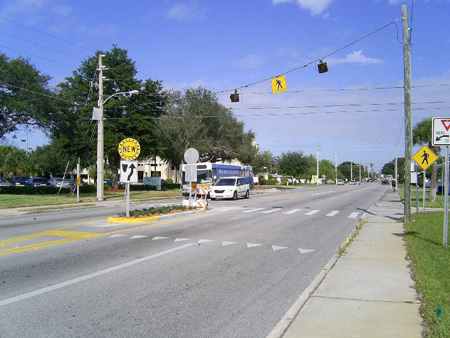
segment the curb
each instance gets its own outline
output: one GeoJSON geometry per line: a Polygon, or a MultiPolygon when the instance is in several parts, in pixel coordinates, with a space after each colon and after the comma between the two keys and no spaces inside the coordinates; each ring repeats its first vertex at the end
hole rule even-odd
{"type": "Polygon", "coordinates": [[[202,209],[200,210],[189,211],[183,212],[170,214],[158,216],[146,217],[136,218],[128,217],[130,218],[124,217],[108,217],[107,220],[110,223],[127,223],[131,224],[136,223],[140,223],[155,222],[159,220],[163,220],[182,217],[186,215],[199,214],[206,212],[206,209],[202,209]]]}

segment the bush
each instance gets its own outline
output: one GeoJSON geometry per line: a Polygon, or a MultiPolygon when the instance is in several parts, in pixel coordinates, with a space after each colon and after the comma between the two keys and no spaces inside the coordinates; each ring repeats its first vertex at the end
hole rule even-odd
{"type": "MultiPolygon", "coordinates": [[[[153,207],[146,209],[145,209],[130,211],[129,214],[132,217],[140,217],[156,215],[165,214],[169,214],[173,212],[174,211],[184,211],[193,210],[197,209],[195,207],[191,207],[180,205],[172,205],[170,206],[164,206],[155,208],[153,207]]],[[[121,217],[125,217],[127,215],[124,213],[122,213],[117,216],[121,217]]]]}
{"type": "Polygon", "coordinates": [[[166,180],[167,184],[173,184],[173,180],[172,179],[168,179],[166,180]]]}
{"type": "Polygon", "coordinates": [[[272,179],[268,179],[270,180],[265,181],[265,185],[276,185],[277,183],[277,181],[272,179]]]}

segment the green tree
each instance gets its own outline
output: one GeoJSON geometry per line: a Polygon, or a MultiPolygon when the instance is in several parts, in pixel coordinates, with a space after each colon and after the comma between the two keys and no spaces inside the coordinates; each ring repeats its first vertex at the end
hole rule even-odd
{"type": "MultiPolygon", "coordinates": [[[[440,152],[440,147],[431,145],[432,137],[432,119],[428,118],[421,121],[416,124],[413,129],[413,144],[428,144],[430,148],[435,154],[439,156],[440,152]]],[[[432,171],[430,188],[429,201],[436,201],[437,176],[437,160],[432,165],[432,171]]]]}
{"type": "Polygon", "coordinates": [[[238,160],[245,164],[251,164],[257,153],[257,147],[253,145],[255,134],[251,131],[245,132],[243,123],[238,121],[229,110],[219,103],[216,94],[202,87],[188,89],[184,92],[177,91],[170,93],[167,109],[167,115],[162,118],[159,123],[159,137],[164,148],[161,157],[177,167],[182,163],[184,152],[189,148],[194,148],[198,150],[201,161],[208,161],[212,162],[238,160]]]}
{"type": "Polygon", "coordinates": [[[59,85],[59,94],[61,99],[55,125],[51,131],[51,139],[57,142],[60,149],[65,155],[75,163],[76,158],[80,157],[84,167],[92,167],[96,162],[96,123],[91,121],[92,109],[97,106],[98,94],[94,85],[98,77],[97,66],[99,54],[103,53],[104,75],[109,80],[104,82],[104,101],[114,93],[139,90],[139,94],[131,97],[120,95],[110,99],[104,106],[104,147],[105,161],[112,170],[113,187],[117,185],[120,160],[118,149],[119,142],[127,137],[133,137],[140,143],[141,149],[140,159],[150,158],[159,154],[161,149],[157,134],[156,119],[163,115],[163,108],[167,97],[160,81],[154,81],[150,79],[143,81],[136,78],[137,71],[134,62],[129,58],[126,50],[113,46],[112,50],[107,52],[99,51],[95,55],[89,58],[64,82],[59,85]]]}
{"type": "Polygon", "coordinates": [[[2,175],[6,177],[10,177],[14,175],[24,175],[28,174],[28,169],[27,171],[28,163],[28,159],[26,153],[22,150],[15,147],[9,146],[0,147],[0,168],[2,175]]]}
{"type": "Polygon", "coordinates": [[[10,59],[5,54],[0,54],[0,108],[1,112],[0,119],[0,140],[7,134],[16,131],[19,127],[24,125],[37,127],[46,132],[49,124],[50,124],[53,111],[53,100],[48,98],[55,96],[49,88],[48,83],[51,77],[41,74],[39,70],[27,60],[22,58],[10,59]]]}
{"type": "Polygon", "coordinates": [[[282,153],[280,157],[279,157],[277,161],[280,172],[280,174],[285,175],[293,176],[296,178],[300,178],[304,176],[308,169],[308,159],[303,154],[303,152],[292,152],[288,151],[287,153],[282,153]]]}
{"type": "Polygon", "coordinates": [[[252,162],[252,166],[253,172],[255,176],[259,174],[271,173],[275,171],[276,169],[276,160],[272,153],[269,151],[264,151],[262,152],[258,152],[258,153],[255,157],[252,162]]]}

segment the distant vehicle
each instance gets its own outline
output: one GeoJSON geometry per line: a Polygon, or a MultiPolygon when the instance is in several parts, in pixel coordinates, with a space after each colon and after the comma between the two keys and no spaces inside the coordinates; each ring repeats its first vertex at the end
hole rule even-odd
{"type": "Polygon", "coordinates": [[[342,179],[338,179],[337,181],[337,185],[345,185],[345,181],[342,179]]]}
{"type": "Polygon", "coordinates": [[[242,197],[248,199],[249,197],[250,186],[244,178],[236,177],[229,177],[225,178],[222,178],[217,181],[215,185],[211,187],[210,194],[211,200],[214,200],[218,198],[231,198],[235,200],[239,197],[242,197]]]}
{"type": "Polygon", "coordinates": [[[73,182],[70,181],[70,179],[66,179],[55,177],[57,178],[51,178],[48,182],[51,186],[59,188],[70,188],[73,186],[73,182]]]}
{"type": "Polygon", "coordinates": [[[17,186],[25,186],[28,180],[29,179],[25,176],[17,176],[19,175],[11,177],[11,181],[12,185],[17,186]]]}
{"type": "Polygon", "coordinates": [[[0,186],[12,186],[12,184],[5,179],[4,178],[0,178],[0,186]]]}
{"type": "Polygon", "coordinates": [[[36,178],[31,178],[26,182],[26,186],[33,187],[50,186],[52,185],[44,178],[34,177],[36,178]]]}
{"type": "Polygon", "coordinates": [[[361,183],[359,181],[355,180],[351,180],[350,183],[350,185],[358,185],[361,183]]]}

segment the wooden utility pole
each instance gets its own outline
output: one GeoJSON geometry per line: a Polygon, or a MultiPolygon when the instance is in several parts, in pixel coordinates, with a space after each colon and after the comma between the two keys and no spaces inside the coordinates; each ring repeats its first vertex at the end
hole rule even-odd
{"type": "Polygon", "coordinates": [[[411,114],[411,70],[410,49],[409,32],[407,20],[407,6],[402,4],[403,34],[403,50],[404,72],[404,97],[405,119],[405,172],[404,195],[405,200],[404,203],[404,221],[411,221],[411,167],[412,151],[411,147],[412,139],[411,114]]]}

